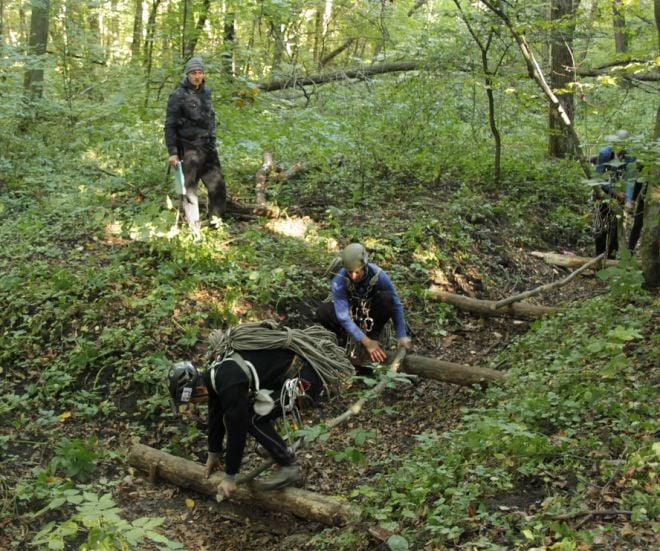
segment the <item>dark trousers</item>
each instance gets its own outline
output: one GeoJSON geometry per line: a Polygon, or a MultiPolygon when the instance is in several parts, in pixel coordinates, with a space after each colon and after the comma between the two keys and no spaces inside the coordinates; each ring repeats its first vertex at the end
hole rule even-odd
{"type": "MultiPolygon", "coordinates": [[[[365,333],[370,338],[376,340],[378,339],[384,326],[392,317],[394,304],[392,292],[380,291],[375,293],[374,297],[369,302],[369,317],[373,319],[373,325],[370,331],[366,331],[362,324],[363,320],[354,318],[353,320],[365,333]]],[[[316,321],[329,330],[335,333],[342,345],[346,343],[347,335],[337,319],[333,302],[325,302],[317,309],[315,317],[316,321]]]]}
{"type": "Polygon", "coordinates": [[[628,243],[628,247],[631,252],[633,252],[639,239],[643,225],[644,202],[646,190],[646,183],[639,182],[635,182],[632,199],[634,203],[633,216],[633,223],[630,234],[628,243]]]}
{"type": "MultiPolygon", "coordinates": [[[[275,405],[272,411],[267,415],[263,416],[253,413],[250,420],[248,431],[269,454],[278,465],[289,466],[295,463],[295,455],[291,453],[283,439],[274,428],[274,423],[276,419],[280,418],[284,415],[280,399],[281,388],[277,388],[272,396],[275,401],[275,405]]],[[[322,381],[314,369],[306,361],[297,376],[309,385],[305,392],[314,401],[318,400],[323,387],[322,381]]]]}
{"type": "Polygon", "coordinates": [[[183,169],[186,191],[186,195],[183,199],[183,208],[187,221],[192,224],[199,220],[199,207],[197,193],[197,186],[200,179],[207,188],[209,200],[208,213],[210,218],[215,217],[224,218],[226,211],[226,189],[224,177],[217,151],[213,146],[201,146],[192,148],[185,148],[183,154],[183,169]]]}
{"type": "Polygon", "coordinates": [[[594,235],[595,249],[596,256],[598,256],[607,250],[607,258],[614,258],[618,249],[618,232],[616,216],[614,212],[611,208],[608,201],[612,201],[616,199],[611,198],[607,200],[602,200],[598,206],[598,210],[600,218],[600,226],[594,235]]]}

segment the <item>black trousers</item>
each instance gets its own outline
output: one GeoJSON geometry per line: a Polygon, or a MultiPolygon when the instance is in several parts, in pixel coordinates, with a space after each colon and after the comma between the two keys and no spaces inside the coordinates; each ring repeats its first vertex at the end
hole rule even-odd
{"type": "MultiPolygon", "coordinates": [[[[368,332],[362,324],[364,320],[353,318],[353,320],[365,333],[370,338],[376,340],[378,339],[385,324],[392,318],[394,304],[393,293],[385,291],[378,291],[368,302],[369,317],[373,319],[373,325],[368,332]]],[[[348,337],[345,331],[340,324],[335,313],[334,303],[330,302],[322,303],[317,310],[315,316],[316,321],[329,330],[333,332],[337,335],[339,341],[342,345],[346,343],[348,337]]],[[[354,306],[353,301],[350,306],[354,306]]]]}
{"type": "MultiPolygon", "coordinates": [[[[281,386],[273,394],[275,405],[272,411],[267,415],[263,416],[253,413],[247,430],[269,454],[278,465],[289,466],[295,463],[295,455],[291,453],[286,443],[274,428],[274,422],[284,415],[280,398],[281,386]]],[[[305,393],[316,402],[323,388],[321,379],[311,366],[306,361],[297,376],[309,385],[305,393]]]]}
{"type": "Polygon", "coordinates": [[[633,223],[629,237],[628,246],[629,250],[633,252],[639,239],[643,225],[643,216],[645,204],[645,196],[647,188],[647,184],[642,182],[635,182],[632,199],[634,203],[633,216],[633,223]]]}
{"type": "Polygon", "coordinates": [[[607,200],[601,200],[598,206],[598,210],[600,219],[600,226],[594,235],[595,251],[595,255],[598,256],[607,250],[607,258],[613,259],[618,249],[618,232],[616,216],[614,212],[610,206],[608,201],[614,201],[614,197],[607,200]]]}
{"type": "Polygon", "coordinates": [[[205,145],[193,147],[185,147],[183,153],[183,169],[186,191],[186,195],[183,199],[183,208],[187,220],[191,225],[199,220],[199,206],[197,194],[197,186],[200,179],[207,188],[209,200],[208,211],[209,218],[217,217],[224,218],[226,213],[226,189],[224,177],[217,151],[214,146],[205,145]]]}

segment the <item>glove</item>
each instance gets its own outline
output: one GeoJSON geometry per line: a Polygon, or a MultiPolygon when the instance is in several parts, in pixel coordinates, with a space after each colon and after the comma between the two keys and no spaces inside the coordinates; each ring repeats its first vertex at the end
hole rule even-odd
{"type": "Polygon", "coordinates": [[[400,337],[397,339],[400,346],[406,349],[406,350],[410,350],[412,346],[410,337],[405,336],[407,337],[400,337]]]}
{"type": "Polygon", "coordinates": [[[213,452],[209,452],[208,455],[205,468],[205,477],[209,478],[213,471],[218,469],[221,467],[220,454],[213,452]]]}

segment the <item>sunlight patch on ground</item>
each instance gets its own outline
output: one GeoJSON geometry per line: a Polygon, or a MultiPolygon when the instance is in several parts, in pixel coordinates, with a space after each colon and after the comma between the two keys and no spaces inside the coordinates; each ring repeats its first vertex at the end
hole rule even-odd
{"type": "Polygon", "coordinates": [[[267,228],[277,234],[300,239],[305,240],[314,228],[314,224],[312,220],[307,217],[302,218],[285,218],[272,220],[267,223],[267,228]]]}

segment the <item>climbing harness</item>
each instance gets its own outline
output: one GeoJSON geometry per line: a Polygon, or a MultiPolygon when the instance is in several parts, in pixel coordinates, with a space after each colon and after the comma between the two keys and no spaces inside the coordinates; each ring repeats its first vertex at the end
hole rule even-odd
{"type": "Polygon", "coordinates": [[[371,299],[352,299],[350,306],[350,314],[355,323],[366,333],[370,333],[373,329],[374,321],[370,314],[371,299]]]}
{"type": "Polygon", "coordinates": [[[304,427],[302,416],[298,404],[298,400],[305,395],[305,389],[302,381],[297,378],[287,379],[283,385],[280,394],[280,403],[282,410],[282,416],[279,421],[284,440],[289,443],[293,452],[302,444],[301,439],[294,442],[294,433],[304,427]]]}

